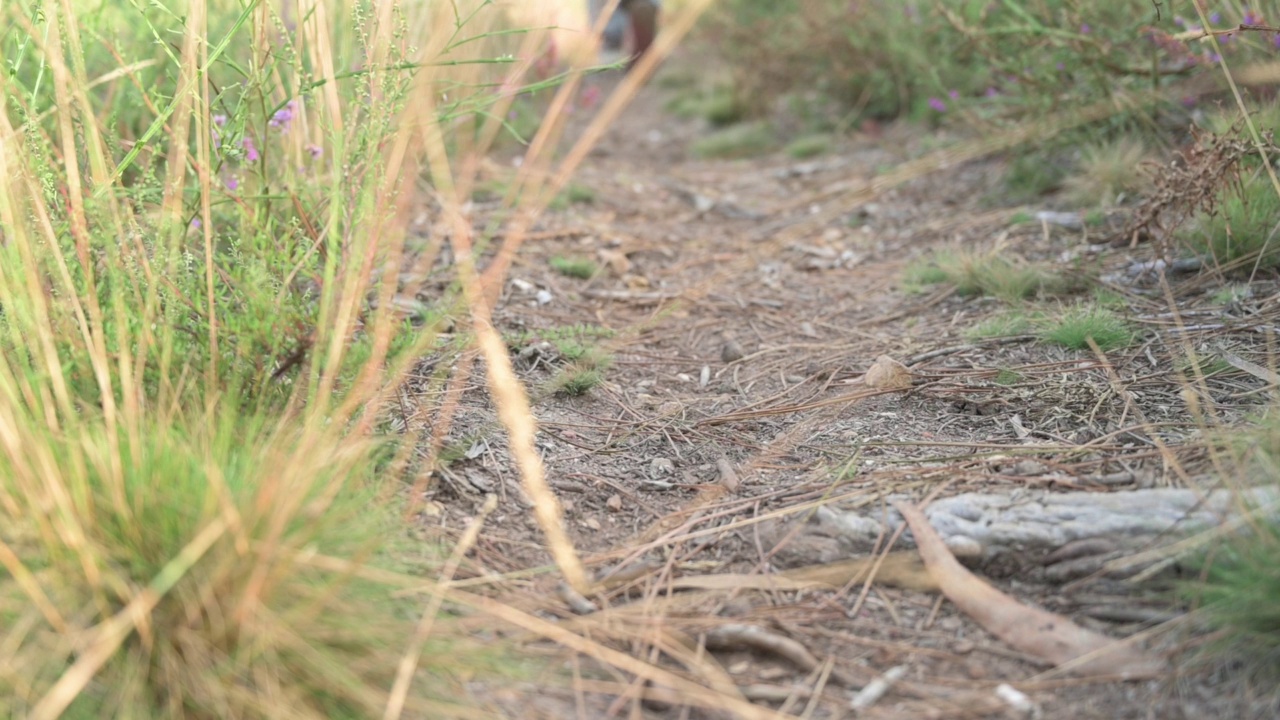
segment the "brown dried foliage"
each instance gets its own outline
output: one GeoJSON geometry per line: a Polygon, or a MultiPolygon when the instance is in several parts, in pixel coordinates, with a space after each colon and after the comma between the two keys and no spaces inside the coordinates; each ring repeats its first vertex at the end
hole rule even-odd
{"type": "MultiPolygon", "coordinates": [[[[1116,246],[1154,239],[1162,244],[1161,251],[1167,250],[1167,240],[1178,227],[1197,214],[1214,214],[1225,188],[1241,185],[1241,162],[1258,150],[1235,126],[1230,132],[1219,135],[1194,128],[1190,130],[1194,140],[1190,147],[1177,152],[1175,158],[1168,163],[1151,165],[1152,190],[1140,206],[1135,209],[1124,232],[1113,239],[1112,244],[1116,246]]],[[[1275,144],[1272,133],[1268,131],[1263,134],[1263,143],[1269,157],[1280,150],[1275,144]]]]}

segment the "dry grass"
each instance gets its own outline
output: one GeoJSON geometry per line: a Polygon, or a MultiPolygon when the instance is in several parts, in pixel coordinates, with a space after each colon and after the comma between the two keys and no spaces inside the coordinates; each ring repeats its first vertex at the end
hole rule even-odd
{"type": "MultiPolygon", "coordinates": [[[[415,177],[429,172],[443,225],[450,226],[464,296],[517,462],[553,554],[570,583],[585,590],[589,582],[561,527],[559,504],[543,480],[527,398],[489,321],[491,288],[499,285],[530,221],[561,191],[586,152],[707,3],[674,14],[667,33],[565,159],[554,158],[559,124],[544,121],[525,158],[504,247],[482,277],[469,261],[473,232],[464,205],[481,159],[498,134],[513,95],[486,89],[523,83],[546,33],[502,34],[503,14],[480,2],[374,6],[352,31],[347,8],[319,2],[299,25],[263,3],[243,12],[195,1],[182,19],[143,20],[144,31],[178,32],[173,54],[106,73],[84,38],[95,32],[68,2],[50,6],[36,19],[9,8],[4,17],[27,31],[39,73],[5,76],[5,94],[21,103],[48,99],[55,112],[37,117],[0,113],[3,343],[0,362],[0,646],[0,705],[6,715],[287,717],[455,716],[471,714],[450,678],[488,663],[437,611],[458,599],[447,586],[468,541],[460,543],[415,627],[389,589],[435,567],[409,561],[400,547],[394,470],[404,470],[411,444],[389,445],[371,435],[383,404],[435,338],[433,329],[402,336],[394,269],[404,263],[415,177]],[[265,265],[291,271],[258,288],[225,270],[228,232],[237,226],[244,235],[299,232],[304,254],[288,255],[283,244],[254,246],[265,265]],[[293,301],[302,325],[292,350],[269,325],[258,328],[244,318],[262,286],[293,301]],[[213,87],[208,69],[237,54],[254,75],[244,97],[259,101],[227,116],[228,88],[213,87]],[[117,88],[137,89],[146,109],[122,121],[108,103],[117,88]],[[137,73],[164,64],[173,84],[152,98],[137,73]],[[347,75],[341,53],[367,52],[370,71],[347,75]],[[496,66],[487,59],[511,50],[526,61],[496,66]],[[281,354],[261,356],[245,341],[252,336],[281,354]],[[297,71],[305,64],[316,84],[303,89],[297,71]],[[283,200],[270,194],[274,183],[295,189],[283,200]],[[411,80],[398,63],[423,63],[411,80]],[[469,17],[461,44],[458,17],[469,17]]],[[[572,98],[580,74],[575,71],[557,94],[553,109],[572,98]]],[[[533,622],[517,611],[502,610],[505,621],[533,622]]],[[[438,242],[417,260],[434,262],[438,242]]]]}
{"type": "Polygon", "coordinates": [[[1138,197],[1149,182],[1146,165],[1150,158],[1148,150],[1140,138],[1122,137],[1113,141],[1090,145],[1083,149],[1079,163],[1074,173],[1068,176],[1063,183],[1066,196],[1074,205],[1086,207],[1109,207],[1138,197]]]}

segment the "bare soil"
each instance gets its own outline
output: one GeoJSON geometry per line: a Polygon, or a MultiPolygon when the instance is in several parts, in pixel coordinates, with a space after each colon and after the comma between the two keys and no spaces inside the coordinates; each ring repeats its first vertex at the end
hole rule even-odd
{"type": "MultiPolygon", "coordinates": [[[[1167,286],[1126,269],[1154,257],[1154,247],[1112,250],[1096,232],[1010,222],[1018,208],[998,207],[1002,160],[990,158],[934,170],[871,197],[857,190],[880,174],[955,139],[903,125],[851,137],[818,159],[799,161],[781,154],[733,161],[696,160],[688,146],[708,129],[662,111],[669,91],[653,83],[577,174],[577,201],[548,212],[519,257],[495,315],[535,401],[541,451],[575,545],[593,571],[650,563],[631,583],[590,599],[600,610],[577,616],[564,598],[483,386],[482,367],[455,388],[463,393],[447,439],[456,452],[426,490],[424,524],[455,538],[491,492],[500,500],[462,574],[501,599],[646,661],[692,677],[708,660],[677,659],[681,642],[694,650],[714,627],[745,623],[797,642],[817,659],[814,667],[744,643],[723,643],[710,654],[720,672],[762,707],[815,718],[853,717],[848,700],[866,682],[896,665],[907,668],[904,679],[862,717],[1017,717],[994,693],[1005,682],[1026,693],[1044,719],[1276,717],[1277,705],[1252,689],[1228,661],[1199,662],[1194,622],[1161,623],[1183,611],[1168,595],[1169,576],[1137,587],[1101,581],[1062,587],[1030,576],[988,578],[1025,603],[1069,615],[1082,625],[1120,638],[1144,631],[1150,647],[1175,659],[1170,677],[1144,681],[1057,676],[993,638],[938,595],[879,583],[848,582],[842,591],[671,591],[673,578],[730,572],[768,574],[783,568],[844,560],[838,541],[806,533],[803,519],[822,501],[874,503],[893,491],[926,496],[1032,487],[1106,492],[1137,487],[1214,485],[1202,428],[1239,424],[1269,400],[1264,379],[1239,371],[1209,377],[1197,395],[1180,378],[1187,352],[1229,352],[1265,366],[1278,296],[1274,277],[1255,277],[1250,298],[1225,305],[1211,296],[1226,280],[1209,272],[1171,277],[1167,286]],[[965,333],[1010,306],[989,298],[961,296],[948,287],[904,288],[903,268],[926,252],[946,247],[987,249],[1055,265],[1062,274],[1105,279],[1140,338],[1133,346],[1103,354],[1065,349],[1028,336],[980,339],[965,333]],[[555,344],[570,336],[605,349],[614,358],[601,383],[578,397],[550,391],[550,381],[569,363],[555,344]],[[911,367],[911,389],[869,396],[859,382],[874,361],[885,354],[911,367]],[[588,257],[602,269],[588,280],[564,276],[551,268],[553,257],[588,257]],[[1100,606],[1127,608],[1126,621],[1090,616],[1100,606]]],[[[605,670],[581,656],[528,684],[501,690],[478,685],[477,697],[506,717],[734,717],[735,711],[700,708],[665,695],[619,670],[605,670]]],[[[1027,312],[1049,313],[1091,297],[1088,291],[1027,303],[1027,312]]],[[[439,387],[410,398],[422,417],[439,401],[439,387]]],[[[500,181],[515,154],[496,157],[489,174],[500,181]]],[[[569,657],[560,647],[529,640],[529,651],[569,657]]]]}

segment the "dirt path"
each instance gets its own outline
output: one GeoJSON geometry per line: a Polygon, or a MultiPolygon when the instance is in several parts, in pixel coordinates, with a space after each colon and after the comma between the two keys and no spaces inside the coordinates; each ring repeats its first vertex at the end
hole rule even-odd
{"type": "MultiPolygon", "coordinates": [[[[1177,348],[1158,339],[1108,357],[1114,378],[1090,355],[1020,338],[973,340],[964,331],[1000,310],[997,302],[935,290],[905,292],[901,270],[922,252],[951,243],[989,248],[996,241],[1009,253],[1103,273],[1125,266],[1132,257],[1088,252],[1089,238],[1036,224],[1009,225],[1013,209],[988,210],[985,199],[998,190],[999,164],[986,160],[927,175],[865,203],[840,206],[840,190],[919,155],[927,139],[905,127],[854,140],[817,160],[800,162],[781,155],[741,161],[699,161],[687,149],[704,128],[663,113],[664,90],[648,88],[578,175],[577,202],[548,214],[514,269],[497,316],[539,401],[540,447],[578,549],[595,569],[647,558],[655,571],[632,591],[594,600],[616,606],[642,606],[673,630],[694,635],[723,622],[756,623],[795,640],[832,668],[802,668],[770,654],[735,646],[716,656],[739,687],[794,689],[826,685],[813,717],[843,717],[850,692],[837,680],[866,679],[900,664],[908,679],[865,717],[1000,716],[1001,709],[950,705],[949,692],[1016,683],[1051,718],[1263,717],[1269,711],[1212,671],[1148,683],[1080,682],[1041,678],[1041,668],[1000,644],[934,594],[851,582],[843,592],[709,593],[662,605],[663,583],[684,573],[760,572],[845,558],[840,541],[770,517],[803,517],[819,499],[872,504],[889,492],[931,493],[1045,487],[1111,491],[1093,479],[1129,474],[1129,485],[1177,485],[1203,468],[1185,405],[1167,371],[1177,348]],[[595,344],[614,357],[602,383],[580,397],[542,392],[578,346],[595,344]],[[910,392],[867,397],[858,380],[881,354],[910,364],[917,383],[910,392]],[[591,279],[573,279],[550,269],[556,258],[590,257],[604,268],[591,279]]],[[[432,524],[457,530],[491,490],[502,499],[473,558],[476,575],[544,570],[548,561],[488,406],[478,394],[459,409],[451,437],[466,454],[444,470],[433,489],[432,524]]],[[[1070,595],[1032,578],[1001,579],[1002,587],[1030,603],[1072,615],[1093,628],[1122,637],[1145,628],[1143,621],[1108,622],[1080,616],[1081,608],[1110,602],[1160,615],[1168,604],[1105,584],[1070,595]]],[[[508,600],[568,622],[572,616],[546,572],[508,581],[508,600]]],[[[587,716],[679,717],[679,706],[611,704],[605,692],[587,716]]],[[[1212,386],[1227,420],[1252,409],[1237,380],[1212,386]]],[[[512,716],[556,716],[579,692],[546,689],[545,706],[523,705],[512,716]]],[[[595,631],[643,657],[655,640],[614,627],[595,631]]],[[[1129,312],[1157,313],[1165,301],[1136,290],[1126,296],[1129,312]]],[[[763,703],[800,714],[807,699],[763,703]]],[[[1262,341],[1229,336],[1223,342],[1248,351],[1262,341]]]]}

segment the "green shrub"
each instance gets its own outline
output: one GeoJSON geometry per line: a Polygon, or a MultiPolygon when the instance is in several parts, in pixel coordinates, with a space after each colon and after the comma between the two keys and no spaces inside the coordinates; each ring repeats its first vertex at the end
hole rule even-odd
{"type": "MultiPolygon", "coordinates": [[[[905,3],[892,0],[721,0],[703,25],[702,37],[732,68],[737,97],[756,98],[755,112],[769,110],[764,100],[802,88],[830,98],[860,115],[875,118],[910,116],[935,120],[954,117],[985,124],[1058,113],[1099,101],[1122,103],[1137,94],[1185,81],[1186,76],[1215,71],[1212,45],[1176,41],[1170,36],[1188,28],[1171,13],[1154,17],[1149,4],[1140,1],[1050,0],[1034,3],[951,0],[935,3],[905,3]]],[[[1239,33],[1221,47],[1235,62],[1271,56],[1270,38],[1263,33],[1239,33]]],[[[1245,9],[1237,5],[1222,12],[1220,29],[1241,23],[1245,9]]],[[[1170,101],[1161,112],[1185,116],[1185,111],[1170,101]]],[[[1148,121],[1158,113],[1142,111],[1148,121]]]]}

